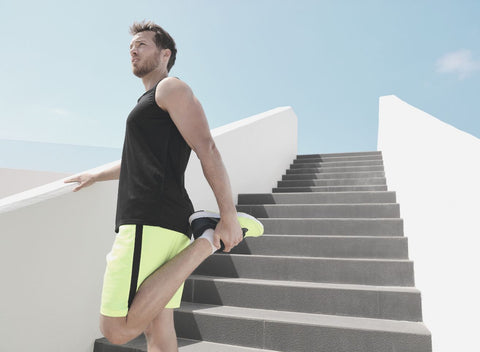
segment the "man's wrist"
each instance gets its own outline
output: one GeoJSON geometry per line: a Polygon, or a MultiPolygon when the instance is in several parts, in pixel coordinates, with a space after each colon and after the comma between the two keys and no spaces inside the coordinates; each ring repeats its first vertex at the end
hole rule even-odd
{"type": "Polygon", "coordinates": [[[226,221],[232,221],[237,220],[237,213],[235,207],[234,210],[227,211],[221,212],[220,213],[221,220],[222,219],[226,221]]]}
{"type": "Polygon", "coordinates": [[[101,179],[102,175],[102,172],[98,172],[96,173],[92,173],[91,175],[94,182],[97,182],[103,180],[101,179]]]}

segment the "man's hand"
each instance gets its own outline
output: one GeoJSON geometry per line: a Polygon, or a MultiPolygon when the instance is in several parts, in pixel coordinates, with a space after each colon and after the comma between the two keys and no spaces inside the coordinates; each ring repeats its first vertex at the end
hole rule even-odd
{"type": "Polygon", "coordinates": [[[121,160],[108,164],[101,170],[97,172],[93,173],[88,173],[78,174],[64,180],[64,183],[79,182],[79,185],[72,190],[75,192],[85,187],[87,187],[98,181],[117,180],[119,179],[120,172],[121,166],[121,160]]]}
{"type": "Polygon", "coordinates": [[[214,246],[220,249],[220,239],[222,240],[225,246],[224,252],[230,252],[231,249],[240,243],[243,239],[243,233],[239,223],[236,217],[229,217],[221,218],[215,229],[214,236],[214,246]]]}
{"type": "Polygon", "coordinates": [[[97,181],[97,176],[96,174],[84,173],[85,174],[76,175],[64,180],[64,183],[79,182],[79,185],[73,189],[73,193],[85,187],[87,187],[91,185],[97,181]]]}

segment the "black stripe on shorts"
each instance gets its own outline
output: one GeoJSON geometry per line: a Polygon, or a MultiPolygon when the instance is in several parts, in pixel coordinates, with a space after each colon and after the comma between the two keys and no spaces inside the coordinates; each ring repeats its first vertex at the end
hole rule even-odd
{"type": "Polygon", "coordinates": [[[138,280],[140,264],[142,244],[143,230],[143,225],[136,224],[134,249],[132,266],[131,281],[128,305],[129,310],[132,303],[136,293],[137,289],[138,280]]]}

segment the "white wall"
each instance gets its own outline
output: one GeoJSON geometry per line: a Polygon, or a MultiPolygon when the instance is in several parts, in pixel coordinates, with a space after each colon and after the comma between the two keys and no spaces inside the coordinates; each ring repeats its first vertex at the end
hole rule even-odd
{"type": "MultiPolygon", "coordinates": [[[[297,118],[291,107],[281,107],[211,130],[214,138],[230,177],[232,186],[232,190],[235,197],[240,193],[269,193],[295,158],[297,153],[297,118]]],[[[186,182],[188,191],[196,210],[205,209],[218,210],[215,199],[203,174],[200,163],[196,156],[193,152],[186,173],[186,182]]]]}
{"type": "Polygon", "coordinates": [[[478,317],[480,313],[480,281],[479,276],[480,226],[480,139],[449,125],[391,95],[380,98],[379,115],[378,150],[382,150],[389,189],[396,191],[404,222],[405,234],[409,239],[410,258],[414,260],[416,287],[421,289],[424,321],[432,333],[434,352],[473,351],[478,345],[478,317]]]}
{"type": "Polygon", "coordinates": [[[12,195],[16,193],[22,192],[28,189],[36,187],[68,176],[70,174],[66,173],[50,172],[42,171],[18,169],[4,168],[0,168],[0,198],[12,195]]]}
{"type": "MultiPolygon", "coordinates": [[[[114,238],[114,221],[118,181],[101,182],[75,193],[71,192],[75,185],[58,181],[17,194],[0,200],[0,220],[2,244],[0,248],[0,275],[2,279],[0,325],[0,351],[75,352],[91,352],[94,340],[101,336],[98,326],[98,319],[102,281],[105,265],[105,256],[109,251],[114,238]]],[[[234,192],[269,192],[295,157],[297,150],[297,119],[291,108],[279,108],[214,130],[215,139],[229,172],[234,192]]],[[[211,207],[208,196],[202,196],[210,191],[199,178],[203,177],[193,164],[187,180],[194,203],[211,207]]]]}

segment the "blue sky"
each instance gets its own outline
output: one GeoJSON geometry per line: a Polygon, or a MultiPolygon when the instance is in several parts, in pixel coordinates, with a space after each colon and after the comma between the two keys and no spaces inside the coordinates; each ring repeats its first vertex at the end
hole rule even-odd
{"type": "Polygon", "coordinates": [[[266,0],[86,1],[0,1],[0,30],[2,41],[0,60],[0,138],[122,148],[126,116],[144,90],[142,82],[131,73],[128,48],[130,40],[128,27],[134,20],[151,19],[165,28],[177,42],[177,61],[170,74],[186,81],[202,103],[212,128],[280,106],[292,106],[299,119],[299,153],[321,153],[376,150],[379,96],[391,94],[476,137],[480,137],[480,20],[480,1],[306,1],[266,0]]]}

